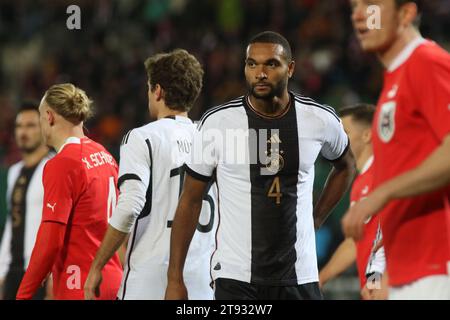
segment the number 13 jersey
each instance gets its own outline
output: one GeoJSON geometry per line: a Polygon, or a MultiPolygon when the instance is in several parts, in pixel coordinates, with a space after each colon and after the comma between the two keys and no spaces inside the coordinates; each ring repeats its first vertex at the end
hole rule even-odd
{"type": "MultiPolygon", "coordinates": [[[[123,280],[118,295],[118,299],[164,299],[167,282],[167,273],[170,251],[171,227],[182,189],[184,177],[184,166],[191,153],[192,142],[195,126],[189,118],[180,116],[170,116],[129,131],[122,141],[118,183],[120,191],[119,201],[110,223],[115,228],[124,232],[131,232],[128,243],[123,280]]],[[[214,247],[213,235],[214,217],[214,198],[208,194],[204,200],[199,223],[189,249],[184,270],[184,277],[190,299],[212,299],[213,293],[209,285],[211,280],[209,271],[210,257],[214,247]]]]}

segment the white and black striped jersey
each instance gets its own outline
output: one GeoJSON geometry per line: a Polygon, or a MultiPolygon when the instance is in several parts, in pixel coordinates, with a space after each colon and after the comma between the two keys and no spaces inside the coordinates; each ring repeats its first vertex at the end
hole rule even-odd
{"type": "MultiPolygon", "coordinates": [[[[184,175],[184,165],[190,154],[195,126],[190,119],[180,116],[171,116],[132,130],[125,136],[122,143],[118,182],[120,193],[117,205],[110,222],[113,227],[124,232],[131,232],[128,244],[124,274],[118,295],[118,299],[163,299],[167,283],[167,272],[169,259],[171,226],[181,192],[184,175]]],[[[213,293],[210,287],[210,257],[214,247],[214,201],[210,194],[204,201],[199,224],[188,253],[184,275],[190,299],[212,299],[213,293]]]]}
{"type": "Polygon", "coordinates": [[[216,248],[212,258],[211,270],[213,279],[228,278],[250,283],[275,286],[304,284],[318,281],[318,277],[313,218],[313,202],[312,197],[314,174],[314,164],[319,154],[332,161],[341,157],[346,151],[349,143],[340,120],[331,107],[321,105],[308,98],[290,92],[290,104],[281,116],[269,117],[259,114],[250,104],[248,98],[244,96],[206,112],[200,121],[194,139],[192,156],[187,166],[187,172],[195,178],[206,181],[210,179],[214,171],[218,189],[218,225],[216,237],[216,248]]]}
{"type": "Polygon", "coordinates": [[[8,211],[3,235],[0,239],[0,279],[5,278],[9,270],[14,268],[24,272],[28,265],[35,242],[42,215],[43,201],[43,197],[44,193],[42,179],[43,169],[47,161],[53,157],[54,153],[48,153],[34,168],[26,168],[23,161],[18,162],[9,168],[7,178],[7,209],[8,211]]]}

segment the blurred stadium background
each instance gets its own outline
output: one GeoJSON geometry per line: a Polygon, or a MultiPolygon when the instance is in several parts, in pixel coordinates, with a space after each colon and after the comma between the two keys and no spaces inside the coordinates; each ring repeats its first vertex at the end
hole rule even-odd
{"type": "MultiPolygon", "coordinates": [[[[93,0],[75,1],[27,0],[0,0],[0,192],[5,193],[6,168],[20,158],[13,136],[15,112],[21,101],[28,99],[40,100],[46,88],[57,82],[72,82],[84,89],[95,102],[96,117],[87,124],[89,135],[104,144],[117,158],[122,135],[130,129],[148,122],[146,76],[142,61],[151,54],[176,48],[185,48],[199,58],[205,69],[204,88],[190,116],[196,121],[206,109],[246,92],[243,70],[245,44],[250,37],[260,31],[273,30],[282,33],[292,45],[296,62],[296,70],[290,88],[336,108],[356,102],[376,103],[377,95],[381,87],[381,67],[374,57],[361,52],[351,29],[349,0],[93,0]],[[81,9],[81,30],[68,30],[66,26],[68,15],[65,8],[76,3],[81,9]]],[[[450,52],[450,0],[427,0],[422,2],[422,17],[421,30],[423,35],[434,40],[450,52]]],[[[341,240],[340,219],[349,203],[346,196],[317,234],[319,267],[325,263],[341,240]]],[[[325,298],[358,298],[358,282],[355,268],[325,287],[325,298]]],[[[319,193],[330,168],[325,162],[318,161],[316,171],[315,194],[319,193]]],[[[0,200],[0,236],[6,210],[3,195],[0,200]]]]}

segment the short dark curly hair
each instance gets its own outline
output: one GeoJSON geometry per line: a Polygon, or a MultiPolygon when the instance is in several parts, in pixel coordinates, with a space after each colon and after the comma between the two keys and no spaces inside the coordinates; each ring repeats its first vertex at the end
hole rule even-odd
{"type": "Polygon", "coordinates": [[[185,111],[189,111],[192,107],[199,95],[202,88],[202,83],[204,72],[200,63],[193,55],[182,49],[177,49],[171,52],[157,54],[148,58],[145,62],[145,66],[152,91],[158,83],[163,90],[163,95],[166,106],[172,110],[185,111]]]}
{"type": "Polygon", "coordinates": [[[276,32],[270,31],[265,31],[256,35],[249,41],[249,45],[255,43],[267,43],[278,44],[282,46],[283,48],[285,57],[288,63],[292,61],[292,52],[291,47],[287,39],[280,34],[276,32]]]}

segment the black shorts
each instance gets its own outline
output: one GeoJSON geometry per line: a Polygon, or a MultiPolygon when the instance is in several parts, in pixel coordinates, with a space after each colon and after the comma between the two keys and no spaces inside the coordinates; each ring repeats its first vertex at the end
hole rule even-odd
{"type": "MultiPolygon", "coordinates": [[[[23,277],[25,273],[23,270],[18,270],[10,269],[5,278],[3,289],[3,300],[16,300],[16,295],[23,277]]],[[[45,286],[43,287],[39,287],[34,296],[33,295],[33,300],[43,300],[46,294],[46,290],[45,286]]]]}
{"type": "Polygon", "coordinates": [[[300,285],[290,286],[270,286],[253,284],[231,279],[219,278],[214,283],[215,300],[220,300],[322,300],[323,298],[322,294],[319,288],[318,282],[309,283],[300,285]]]}

